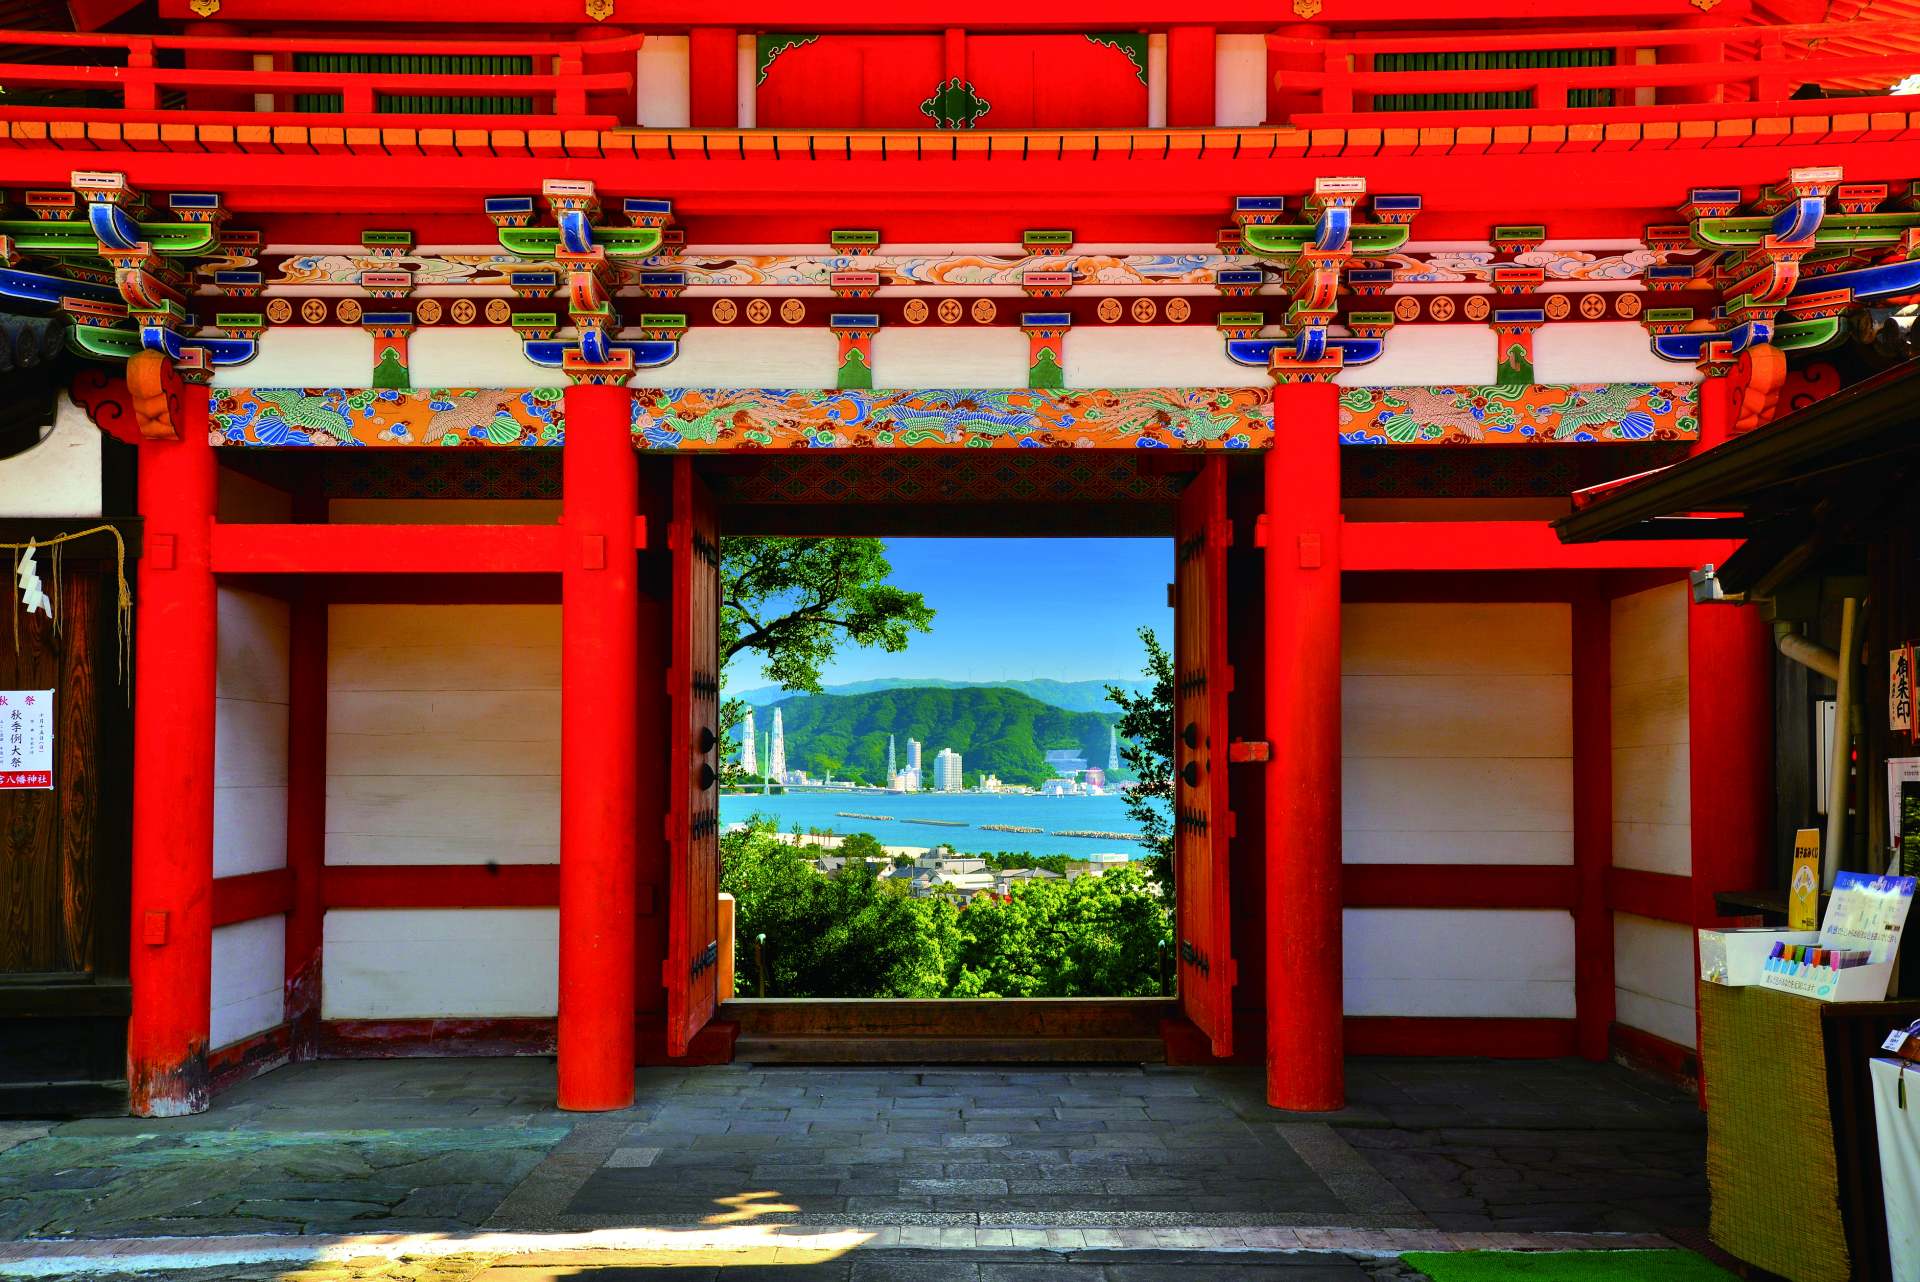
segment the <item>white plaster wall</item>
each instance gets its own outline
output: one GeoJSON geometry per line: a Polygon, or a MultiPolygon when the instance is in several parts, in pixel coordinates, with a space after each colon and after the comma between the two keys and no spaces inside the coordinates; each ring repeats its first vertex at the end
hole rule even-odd
{"type": "Polygon", "coordinates": [[[1478,325],[1398,325],[1387,335],[1384,354],[1373,363],[1344,370],[1334,381],[1342,386],[1389,386],[1449,384],[1493,384],[1497,371],[1497,345],[1492,330],[1478,325]]]}
{"type": "Polygon", "coordinates": [[[1691,874],[1691,854],[1687,586],[1677,581],[1614,600],[1611,611],[1612,731],[1612,862],[1617,866],[1680,876],[1691,874]]]}
{"type": "Polygon", "coordinates": [[[558,605],[470,605],[386,606],[336,605],[330,608],[326,859],[335,864],[552,863],[558,859],[560,612],[558,605]]]}
{"type": "MultiPolygon", "coordinates": [[[[457,329],[422,327],[414,331],[408,342],[409,378],[415,388],[517,388],[559,386],[566,382],[560,371],[539,366],[526,358],[521,339],[513,330],[493,327],[457,329]]],[[[365,386],[371,376],[371,365],[360,374],[358,386],[365,386]]]]}
{"type": "Polygon", "coordinates": [[[286,859],[287,759],[289,704],[289,611],[285,602],[258,593],[222,586],[217,592],[218,657],[216,706],[214,876],[231,876],[283,867],[286,859]]]}
{"type": "Polygon", "coordinates": [[[1614,927],[1616,1021],[1684,1046],[1696,1046],[1695,989],[1696,967],[1693,931],[1686,926],[1616,912],[1614,927]]]}
{"type": "Polygon", "coordinates": [[[1028,386],[1028,339],[1019,328],[984,326],[962,329],[939,326],[906,327],[896,326],[879,330],[873,341],[873,381],[875,388],[992,388],[1028,386]]]}
{"type": "Polygon", "coordinates": [[[211,382],[216,387],[335,387],[362,388],[370,385],[373,365],[373,339],[362,328],[342,326],[316,326],[299,328],[271,327],[261,336],[258,355],[247,363],[215,370],[211,382]]]}
{"type": "Polygon", "coordinates": [[[1258,33],[1221,35],[1216,40],[1215,118],[1217,126],[1257,126],[1263,122],[1266,110],[1267,54],[1264,35],[1258,33]]]}
{"type": "Polygon", "coordinates": [[[682,35],[656,35],[648,34],[637,56],[637,125],[649,128],[679,128],[688,126],[690,117],[690,62],[689,37],[682,35]]]}
{"type": "Polygon", "coordinates": [[[284,951],[285,917],[277,915],[215,928],[211,940],[212,978],[209,1040],[212,1047],[218,1048],[273,1027],[284,1020],[284,951]]]}
{"type": "Polygon", "coordinates": [[[101,433],[80,408],[64,395],[60,396],[52,430],[37,446],[0,462],[0,517],[89,517],[101,514],[101,433]]]}
{"type": "Polygon", "coordinates": [[[1564,603],[1403,604],[1355,603],[1343,606],[1342,666],[1343,846],[1346,863],[1572,864],[1571,612],[1564,603]]]}
{"type": "Polygon", "coordinates": [[[1268,371],[1234,364],[1225,354],[1225,340],[1215,328],[1199,326],[1117,326],[1071,328],[1064,341],[1064,380],[1067,387],[1105,388],[1118,387],[1270,386],[1268,371]]]}
{"type": "Polygon", "coordinates": [[[1636,321],[1610,321],[1593,323],[1549,324],[1534,331],[1535,381],[1545,384],[1608,382],[1697,382],[1700,377],[1696,366],[1665,361],[1653,354],[1646,330],[1636,321]]]}
{"type": "Polygon", "coordinates": [[[812,327],[754,326],[742,319],[729,326],[702,326],[689,329],[682,337],[678,358],[662,367],[637,371],[630,385],[637,387],[713,387],[824,389],[836,386],[839,344],[829,329],[812,327]]]}
{"type": "Polygon", "coordinates": [[[323,937],[326,959],[322,982],[322,1018],[521,1017],[554,1016],[557,1012],[557,909],[402,910],[333,910],[326,915],[323,937]]]}
{"type": "Polygon", "coordinates": [[[1573,1018],[1574,1012],[1574,934],[1571,914],[1558,910],[1477,910],[1347,909],[1344,914],[1344,1009],[1348,1015],[1388,1016],[1573,1018]]]}

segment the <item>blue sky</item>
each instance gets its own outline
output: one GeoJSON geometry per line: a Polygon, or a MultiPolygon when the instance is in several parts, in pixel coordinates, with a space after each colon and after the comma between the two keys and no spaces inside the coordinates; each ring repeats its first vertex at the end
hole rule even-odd
{"type": "MultiPolygon", "coordinates": [[[[936,613],[931,634],[915,633],[907,650],[896,654],[842,647],[837,660],[822,673],[826,684],[891,677],[930,677],[986,681],[1040,677],[1075,680],[1139,676],[1145,655],[1135,632],[1142,624],[1154,627],[1163,643],[1171,645],[1173,613],[1166,605],[1166,585],[1173,575],[1173,542],[1168,538],[903,539],[885,539],[895,584],[922,592],[936,613]]],[[[747,690],[767,684],[755,665],[729,672],[728,686],[747,690]]]]}

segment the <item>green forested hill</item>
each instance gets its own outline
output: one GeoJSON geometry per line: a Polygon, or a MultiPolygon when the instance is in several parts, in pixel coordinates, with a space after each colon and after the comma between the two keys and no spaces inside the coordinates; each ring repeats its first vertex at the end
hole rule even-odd
{"type": "MultiPolygon", "coordinates": [[[[1053,775],[1044,758],[1049,749],[1078,749],[1091,766],[1106,766],[1111,716],[1064,710],[1010,689],[994,687],[933,688],[911,687],[848,695],[800,695],[781,701],[789,765],[820,777],[830,768],[836,778],[857,777],[870,784],[884,783],[888,734],[896,735],[898,765],[905,769],[908,738],[919,739],[923,745],[923,772],[930,787],[934,758],[942,747],[962,753],[965,776],[970,787],[982,774],[995,773],[1003,782],[1037,785],[1053,775]]],[[[770,726],[771,716],[762,716],[761,727],[770,726]]]]}

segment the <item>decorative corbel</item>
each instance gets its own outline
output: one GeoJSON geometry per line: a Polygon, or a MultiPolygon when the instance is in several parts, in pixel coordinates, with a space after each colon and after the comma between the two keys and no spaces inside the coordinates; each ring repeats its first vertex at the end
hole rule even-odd
{"type": "Polygon", "coordinates": [[[838,340],[838,358],[836,387],[843,390],[865,390],[873,388],[871,339],[880,327],[880,316],[873,313],[834,313],[829,316],[829,328],[838,340]]]}
{"type": "Polygon", "coordinates": [[[1021,325],[1029,340],[1029,387],[1058,390],[1064,387],[1064,362],[1063,339],[1072,322],[1071,314],[1067,312],[1024,312],[1021,318],[1021,325]]]}

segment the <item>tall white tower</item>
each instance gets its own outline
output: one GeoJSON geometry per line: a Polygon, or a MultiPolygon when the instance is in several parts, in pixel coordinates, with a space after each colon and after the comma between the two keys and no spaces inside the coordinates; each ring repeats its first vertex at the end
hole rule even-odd
{"type": "Polygon", "coordinates": [[[1107,769],[1110,774],[1119,771],[1120,761],[1117,744],[1117,726],[1110,726],[1110,745],[1107,769]]]}
{"type": "Polygon", "coordinates": [[[782,709],[775,707],[773,717],[771,745],[769,755],[768,770],[773,780],[777,782],[786,783],[787,770],[782,709]]]}
{"type": "Polygon", "coordinates": [[[886,776],[889,785],[897,773],[896,758],[895,735],[890,732],[888,750],[886,776]]]}
{"type": "Polygon", "coordinates": [[[746,711],[741,727],[741,747],[740,768],[743,773],[750,776],[758,772],[757,736],[754,710],[750,708],[746,711]]]}
{"type": "Polygon", "coordinates": [[[920,741],[910,738],[907,747],[907,770],[918,772],[922,769],[922,745],[920,741]]]}

